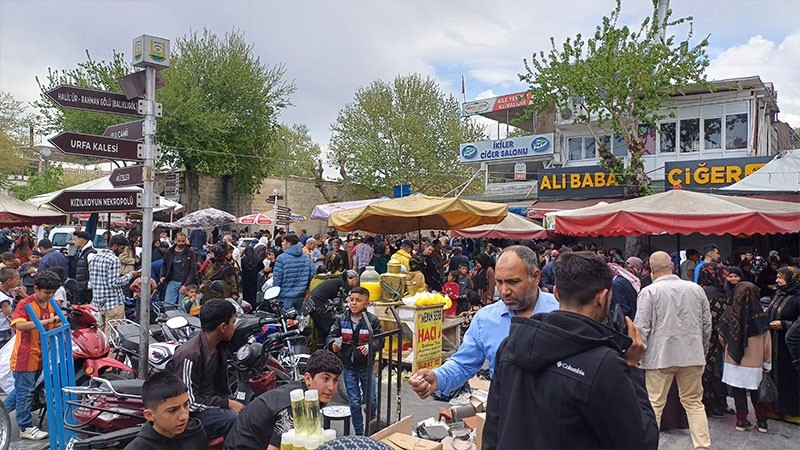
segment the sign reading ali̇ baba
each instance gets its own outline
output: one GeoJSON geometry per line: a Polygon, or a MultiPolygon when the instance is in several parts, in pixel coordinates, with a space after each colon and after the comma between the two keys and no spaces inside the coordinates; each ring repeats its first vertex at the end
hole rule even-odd
{"type": "Polygon", "coordinates": [[[578,197],[610,197],[624,195],[624,186],[621,186],[616,177],[600,166],[583,166],[581,167],[567,167],[539,170],[538,175],[538,195],[539,199],[552,198],[556,199],[578,197]]]}
{"type": "Polygon", "coordinates": [[[705,191],[714,188],[721,188],[735,183],[759,169],[772,160],[773,156],[747,157],[707,160],[677,161],[666,162],[664,172],[667,186],[680,185],[686,190],[705,191]]]}
{"type": "Polygon", "coordinates": [[[503,139],[462,144],[459,153],[459,160],[463,163],[478,162],[508,159],[516,159],[528,157],[553,154],[553,134],[536,135],[517,137],[509,139],[503,139]]]}

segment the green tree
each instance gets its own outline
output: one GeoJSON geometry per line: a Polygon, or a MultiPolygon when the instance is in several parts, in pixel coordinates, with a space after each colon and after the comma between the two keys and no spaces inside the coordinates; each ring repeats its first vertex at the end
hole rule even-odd
{"type": "Polygon", "coordinates": [[[26,200],[34,196],[66,188],[67,187],[62,180],[64,173],[62,168],[57,166],[52,166],[40,173],[29,176],[26,185],[20,185],[10,186],[9,190],[13,196],[21,200],[26,200]]]}
{"type": "Polygon", "coordinates": [[[295,124],[290,127],[283,125],[279,126],[276,133],[276,138],[271,141],[269,153],[274,156],[274,163],[270,165],[269,176],[284,176],[284,161],[286,161],[286,167],[289,176],[309,179],[313,178],[316,162],[321,156],[320,146],[311,138],[307,124],[295,124]]]}
{"type": "Polygon", "coordinates": [[[543,50],[525,62],[526,73],[519,78],[528,83],[533,94],[533,103],[540,111],[554,104],[558,110],[577,108],[573,111],[574,123],[584,124],[594,139],[603,165],[625,185],[629,197],[652,194],[651,181],[645,172],[642,158],[644,146],[639,130],[641,126],[652,126],[658,121],[674,113],[665,111],[668,99],[690,84],[698,83],[705,84],[704,71],[709,62],[705,50],[708,45],[707,37],[695,45],[690,44],[692,36],[692,17],[671,20],[671,10],[659,21],[655,0],[652,15],[643,20],[637,31],[618,24],[622,2],[617,0],[616,7],[588,39],[579,34],[558,46],[551,37],[552,49],[546,54],[543,50]],[[629,164],[614,156],[602,138],[610,131],[623,136],[629,154],[629,164]],[[684,23],[689,25],[687,36],[679,43],[673,35],[662,39],[664,28],[684,23]]]}
{"type": "MultiPolygon", "coordinates": [[[[377,80],[356,92],[354,101],[342,109],[333,125],[328,162],[339,169],[343,184],[347,187],[351,182],[363,185],[377,192],[390,193],[393,185],[411,183],[413,190],[435,195],[445,194],[469,179],[470,171],[458,163],[457,152],[460,143],[485,139],[485,134],[481,127],[469,121],[462,121],[459,105],[454,96],[445,94],[433,79],[413,74],[398,77],[391,83],[377,80]]],[[[316,173],[318,181],[321,177],[321,162],[316,173]]],[[[341,194],[336,198],[326,198],[330,201],[341,199],[341,194]]]]}
{"type": "MultiPolygon", "coordinates": [[[[274,165],[283,166],[275,157],[273,144],[278,127],[277,118],[280,111],[290,104],[289,97],[295,88],[293,82],[284,81],[285,69],[283,65],[269,66],[254,55],[252,45],[248,44],[241,33],[234,31],[220,37],[205,29],[202,33],[195,32],[174,41],[170,68],[162,72],[166,86],[156,92],[156,100],[162,103],[165,114],[157,123],[157,142],[162,145],[161,166],[185,170],[187,185],[187,200],[189,211],[199,207],[199,173],[229,180],[236,191],[246,194],[256,191],[274,165]]],[[[116,92],[122,92],[117,79],[133,71],[123,54],[115,51],[111,61],[97,61],[87,52],[87,61],[78,63],[77,68],[65,70],[49,70],[46,82],[39,82],[43,97],[34,105],[39,108],[44,130],[51,133],[64,130],[101,135],[107,126],[131,120],[120,116],[61,108],[44,95],[46,91],[63,84],[116,92]]]]}
{"type": "Polygon", "coordinates": [[[253,54],[253,46],[247,42],[241,33],[234,31],[220,37],[205,29],[201,34],[193,33],[175,41],[171,66],[164,74],[165,86],[159,93],[158,99],[163,102],[165,114],[159,122],[158,139],[165,147],[164,162],[175,166],[184,165],[189,192],[189,210],[198,208],[198,197],[190,194],[198,189],[198,173],[230,179],[238,192],[250,194],[257,190],[275,162],[275,146],[271,144],[276,137],[278,113],[290,104],[289,97],[295,90],[295,84],[284,80],[285,70],[284,65],[268,66],[253,54]]]}
{"type": "Polygon", "coordinates": [[[28,162],[22,157],[21,148],[29,145],[27,131],[31,119],[26,115],[23,103],[15,99],[10,93],[0,91],[0,160],[4,161],[0,166],[0,187],[7,187],[9,183],[9,176],[23,174],[28,162]]]}

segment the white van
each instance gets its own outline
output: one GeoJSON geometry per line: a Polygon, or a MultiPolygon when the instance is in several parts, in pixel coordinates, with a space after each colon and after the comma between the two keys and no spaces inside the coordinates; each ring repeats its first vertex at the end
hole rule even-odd
{"type": "MultiPolygon", "coordinates": [[[[75,230],[73,225],[68,227],[57,227],[51,230],[49,236],[49,240],[51,241],[53,248],[62,251],[67,247],[67,242],[70,239],[75,230]]],[[[97,229],[93,242],[94,248],[99,249],[105,248],[107,244],[106,240],[102,237],[106,230],[102,229],[97,229]]]]}

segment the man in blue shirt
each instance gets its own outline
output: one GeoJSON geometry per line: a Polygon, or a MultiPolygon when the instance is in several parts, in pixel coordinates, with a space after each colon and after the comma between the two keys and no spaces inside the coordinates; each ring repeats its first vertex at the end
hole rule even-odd
{"type": "Polygon", "coordinates": [[[537,257],[532,250],[524,246],[512,246],[507,248],[500,254],[495,267],[496,288],[501,300],[480,310],[475,316],[467,331],[457,352],[440,367],[433,370],[421,369],[408,380],[412,388],[421,398],[425,398],[438,391],[446,395],[452,390],[461,386],[481,369],[488,358],[490,374],[494,373],[496,353],[500,345],[508,336],[513,316],[528,317],[534,314],[554,311],[558,309],[558,303],[552,294],[540,291],[538,287],[541,275],[537,262],[537,257]]]}
{"type": "Polygon", "coordinates": [[[699,275],[703,266],[707,264],[714,263],[718,262],[720,258],[720,254],[719,250],[717,246],[713,244],[708,244],[703,248],[704,260],[698,263],[695,268],[694,275],[694,282],[697,283],[699,279],[699,275]]]}

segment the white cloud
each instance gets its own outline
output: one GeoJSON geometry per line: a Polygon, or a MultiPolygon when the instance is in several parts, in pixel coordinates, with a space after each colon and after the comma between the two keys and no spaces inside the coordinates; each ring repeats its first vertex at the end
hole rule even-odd
{"type": "Polygon", "coordinates": [[[778,93],[778,104],[782,112],[779,117],[783,120],[787,121],[794,127],[800,127],[800,70],[800,31],[786,36],[779,44],[760,35],[753,36],[746,43],[734,46],[723,51],[715,58],[711,62],[707,72],[710,79],[719,79],[759,75],[764,82],[773,82],[778,93]]]}

